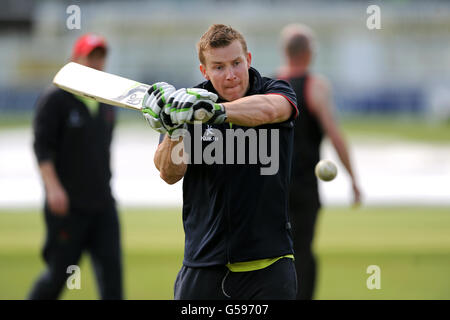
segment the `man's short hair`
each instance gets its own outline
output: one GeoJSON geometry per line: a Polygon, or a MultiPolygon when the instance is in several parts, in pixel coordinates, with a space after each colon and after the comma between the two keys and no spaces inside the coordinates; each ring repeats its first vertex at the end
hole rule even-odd
{"type": "Polygon", "coordinates": [[[213,24],[202,36],[197,44],[198,56],[201,63],[205,65],[204,51],[213,48],[222,48],[227,46],[231,44],[234,40],[239,40],[244,51],[244,53],[247,53],[247,45],[245,40],[241,33],[229,26],[221,24],[213,24]]]}
{"type": "Polygon", "coordinates": [[[313,54],[315,51],[315,37],[313,31],[308,27],[304,25],[300,24],[291,24],[284,27],[281,33],[282,45],[284,50],[289,57],[293,57],[309,53],[313,54]]]}

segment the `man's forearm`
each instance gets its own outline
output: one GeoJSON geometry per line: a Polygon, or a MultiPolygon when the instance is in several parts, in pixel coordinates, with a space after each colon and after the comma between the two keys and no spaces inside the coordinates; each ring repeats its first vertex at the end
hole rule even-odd
{"type": "Polygon", "coordinates": [[[353,172],[349,154],[348,151],[347,146],[343,138],[339,135],[338,137],[332,140],[332,142],[337,153],[342,163],[348,172],[353,181],[354,178],[354,174],[353,172]]]}
{"type": "Polygon", "coordinates": [[[337,125],[330,119],[327,121],[323,119],[321,123],[324,129],[339,157],[342,163],[349,174],[352,180],[355,178],[353,172],[350,157],[348,150],[347,145],[344,138],[337,125]]]}
{"type": "Polygon", "coordinates": [[[156,152],[155,151],[154,162],[156,167],[160,172],[160,176],[163,180],[169,184],[173,184],[179,181],[184,175],[186,171],[187,167],[185,159],[186,156],[184,152],[183,145],[183,137],[176,141],[172,141],[168,135],[165,135],[163,142],[159,146],[156,152]]]}
{"type": "Polygon", "coordinates": [[[42,179],[46,190],[50,190],[55,188],[62,188],[62,185],[57,175],[53,162],[51,160],[47,160],[39,163],[39,167],[42,179]]]}
{"type": "Polygon", "coordinates": [[[287,99],[280,95],[272,95],[268,94],[266,95],[255,95],[246,97],[230,102],[223,103],[227,116],[227,122],[230,122],[239,125],[251,127],[257,126],[265,124],[281,122],[286,120],[291,116],[292,108],[287,99]]]}

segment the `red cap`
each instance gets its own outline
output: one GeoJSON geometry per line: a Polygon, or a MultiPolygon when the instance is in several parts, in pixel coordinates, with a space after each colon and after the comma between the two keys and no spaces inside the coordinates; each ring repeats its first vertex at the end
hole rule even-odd
{"type": "Polygon", "coordinates": [[[89,34],[85,34],[78,38],[74,45],[72,53],[72,60],[81,57],[85,57],[89,55],[94,49],[99,47],[107,50],[107,46],[106,41],[103,37],[92,33],[87,33],[89,34]]]}

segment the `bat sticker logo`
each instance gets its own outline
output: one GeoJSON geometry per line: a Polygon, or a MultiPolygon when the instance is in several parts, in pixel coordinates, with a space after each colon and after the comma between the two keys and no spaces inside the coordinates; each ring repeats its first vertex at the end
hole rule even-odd
{"type": "Polygon", "coordinates": [[[134,105],[140,105],[142,101],[144,95],[147,91],[148,89],[148,85],[146,85],[142,84],[138,86],[134,88],[133,88],[120,96],[114,99],[114,100],[119,101],[124,101],[125,99],[125,102],[134,105]]]}

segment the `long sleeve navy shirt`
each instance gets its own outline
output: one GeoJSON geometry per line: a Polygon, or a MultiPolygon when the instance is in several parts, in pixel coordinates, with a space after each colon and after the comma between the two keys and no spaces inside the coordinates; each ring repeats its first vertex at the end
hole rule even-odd
{"type": "Polygon", "coordinates": [[[97,211],[107,207],[114,202],[110,186],[111,173],[110,164],[110,149],[115,119],[115,110],[110,106],[100,104],[96,113],[92,115],[85,104],[75,96],[56,87],[50,87],[39,98],[36,104],[36,110],[33,122],[33,130],[34,136],[33,147],[38,163],[48,160],[53,162],[58,176],[69,197],[71,210],[97,211]]]}

